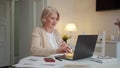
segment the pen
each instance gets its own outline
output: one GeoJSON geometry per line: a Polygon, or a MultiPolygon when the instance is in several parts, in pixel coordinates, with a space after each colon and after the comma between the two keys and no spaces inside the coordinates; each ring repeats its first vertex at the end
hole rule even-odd
{"type": "Polygon", "coordinates": [[[63,60],[57,57],[54,58],[60,61],[61,61],[63,60]]]}

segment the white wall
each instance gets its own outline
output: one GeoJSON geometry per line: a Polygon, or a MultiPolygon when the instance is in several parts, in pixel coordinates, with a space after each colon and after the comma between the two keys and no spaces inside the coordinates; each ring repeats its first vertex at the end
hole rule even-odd
{"type": "Polygon", "coordinates": [[[96,7],[96,0],[48,0],[48,5],[55,7],[60,13],[60,19],[59,23],[58,23],[56,28],[60,31],[61,34],[65,33],[64,29],[66,24],[69,23],[75,23],[77,26],[78,30],[78,34],[82,34],[80,33],[85,32],[88,34],[97,34],[103,32],[101,31],[106,31],[107,35],[107,39],[111,39],[110,38],[111,35],[115,35],[115,38],[117,38],[118,30],[117,32],[118,27],[114,25],[114,24],[119,17],[120,20],[120,10],[103,11],[96,12],[95,7],[96,9],[95,5],[96,7]]]}

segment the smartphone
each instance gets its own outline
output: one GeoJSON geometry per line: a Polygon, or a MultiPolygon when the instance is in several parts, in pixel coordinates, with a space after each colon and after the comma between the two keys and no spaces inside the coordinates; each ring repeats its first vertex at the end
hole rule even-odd
{"type": "Polygon", "coordinates": [[[44,61],[47,62],[54,62],[56,61],[52,58],[44,58],[44,61]]]}

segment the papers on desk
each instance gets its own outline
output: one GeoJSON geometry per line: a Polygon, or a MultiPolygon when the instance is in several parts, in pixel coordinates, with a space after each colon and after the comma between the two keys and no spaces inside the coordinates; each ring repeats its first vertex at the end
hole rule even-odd
{"type": "MultiPolygon", "coordinates": [[[[16,67],[34,67],[47,68],[57,68],[57,66],[62,65],[59,63],[61,62],[57,60],[54,62],[45,62],[44,59],[46,57],[40,57],[34,56],[31,56],[24,58],[19,61],[19,63],[14,65],[16,67]]],[[[53,59],[55,59],[54,57],[53,59]]],[[[52,58],[52,57],[51,56],[51,58],[52,58]]]]}
{"type": "Polygon", "coordinates": [[[106,63],[113,62],[117,62],[118,60],[119,59],[107,56],[94,56],[90,58],[90,61],[92,61],[100,63],[106,63]]]}

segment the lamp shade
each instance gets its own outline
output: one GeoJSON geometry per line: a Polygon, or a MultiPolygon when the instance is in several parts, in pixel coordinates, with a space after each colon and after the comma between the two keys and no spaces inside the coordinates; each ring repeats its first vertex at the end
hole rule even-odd
{"type": "Polygon", "coordinates": [[[76,25],[72,23],[68,24],[67,24],[65,28],[66,31],[71,32],[76,32],[77,30],[76,25]]]}

